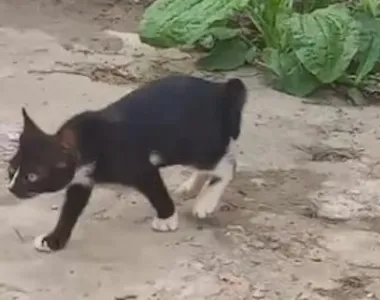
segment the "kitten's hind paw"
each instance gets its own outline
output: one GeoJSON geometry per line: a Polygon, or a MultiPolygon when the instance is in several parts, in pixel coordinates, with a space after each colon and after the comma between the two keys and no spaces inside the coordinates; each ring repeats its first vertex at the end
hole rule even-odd
{"type": "Polygon", "coordinates": [[[178,214],[176,211],[172,216],[166,219],[161,219],[157,217],[154,218],[151,225],[153,230],[163,232],[174,231],[178,229],[179,222],[178,219],[178,214]]]}
{"type": "Polygon", "coordinates": [[[45,235],[40,235],[34,239],[34,248],[39,252],[43,252],[48,253],[53,251],[49,246],[46,240],[45,239],[45,235]]]}

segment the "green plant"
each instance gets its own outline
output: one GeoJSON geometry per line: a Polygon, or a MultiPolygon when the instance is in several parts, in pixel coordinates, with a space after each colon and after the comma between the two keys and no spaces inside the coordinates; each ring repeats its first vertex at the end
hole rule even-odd
{"type": "Polygon", "coordinates": [[[259,56],[259,49],[263,47],[272,47],[276,49],[280,48],[283,41],[283,30],[282,25],[284,20],[288,18],[292,12],[292,6],[293,0],[250,0],[249,5],[246,6],[244,16],[251,22],[251,26],[255,29],[257,37],[254,44],[243,32],[227,40],[221,40],[217,41],[214,48],[202,59],[197,63],[201,68],[209,71],[222,70],[229,70],[234,69],[243,65],[247,62],[254,62],[259,56]]]}
{"type": "Polygon", "coordinates": [[[380,13],[380,1],[378,0],[360,0],[358,7],[364,11],[365,12],[369,14],[373,17],[378,17],[380,13]]]}
{"type": "Polygon", "coordinates": [[[303,14],[294,13],[290,18],[283,23],[286,46],[281,49],[270,49],[272,54],[265,56],[265,61],[271,70],[275,72],[281,89],[289,93],[301,96],[306,96],[311,93],[318,87],[324,84],[328,84],[333,82],[342,76],[345,72],[359,48],[359,30],[355,19],[351,17],[349,11],[342,5],[331,5],[325,8],[315,10],[311,13],[303,14]],[[273,65],[281,67],[273,68],[273,65]]]}
{"type": "Polygon", "coordinates": [[[228,37],[232,37],[239,34],[240,29],[228,28],[228,20],[238,12],[243,11],[247,6],[250,0],[220,0],[216,1],[212,0],[157,0],[150,5],[143,14],[139,29],[139,33],[141,41],[157,47],[173,47],[181,45],[194,45],[211,36],[217,39],[224,39],[228,37]]]}
{"type": "Polygon", "coordinates": [[[255,47],[247,42],[239,36],[237,36],[232,38],[218,41],[215,46],[207,55],[202,58],[197,62],[198,66],[205,70],[211,71],[215,71],[228,70],[235,69],[243,65],[248,61],[252,61],[255,57],[255,47]]]}
{"type": "Polygon", "coordinates": [[[354,73],[355,77],[354,83],[357,85],[371,72],[373,71],[380,58],[380,19],[370,17],[369,15],[361,12],[354,14],[359,24],[360,28],[360,46],[357,54],[355,58],[357,65],[356,69],[354,73]]]}
{"type": "Polygon", "coordinates": [[[330,4],[334,4],[339,2],[339,0],[295,0],[294,3],[293,8],[295,12],[302,13],[309,13],[317,9],[324,8],[330,5],[330,4]]]}
{"type": "Polygon", "coordinates": [[[280,48],[282,40],[283,33],[282,24],[292,13],[293,0],[251,0],[247,10],[249,18],[254,26],[260,34],[263,40],[266,47],[276,48],[280,48]]]}
{"type": "Polygon", "coordinates": [[[146,10],[140,25],[140,36],[142,41],[157,47],[170,47],[182,45],[199,46],[206,50],[205,56],[198,61],[198,67],[209,71],[230,70],[248,63],[257,63],[267,68],[273,76],[275,85],[280,91],[299,96],[308,96],[320,87],[334,83],[343,83],[354,88],[352,95],[360,95],[359,90],[366,86],[370,78],[380,78],[376,74],[380,57],[380,0],[360,0],[352,1],[330,0],[209,0],[158,0],[146,10]],[[244,22],[235,21],[236,16],[243,18],[244,22]]]}

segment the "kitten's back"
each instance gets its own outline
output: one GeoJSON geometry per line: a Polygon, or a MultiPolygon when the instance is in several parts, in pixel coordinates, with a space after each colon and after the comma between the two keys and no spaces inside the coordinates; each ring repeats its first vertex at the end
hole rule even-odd
{"type": "Polygon", "coordinates": [[[167,164],[213,165],[224,154],[231,138],[236,140],[240,136],[241,117],[242,109],[246,100],[246,89],[243,83],[238,79],[232,79],[223,83],[214,82],[200,78],[184,75],[176,75],[157,80],[135,90],[108,106],[100,112],[101,116],[111,124],[108,136],[108,140],[112,139],[116,144],[124,143],[128,144],[128,150],[134,152],[135,157],[139,156],[146,157],[149,152],[156,151],[164,157],[167,164]]]}
{"type": "Polygon", "coordinates": [[[231,135],[235,139],[240,135],[241,111],[246,101],[246,88],[242,82],[238,79],[233,79],[222,83],[214,82],[201,78],[185,75],[174,75],[153,81],[133,91],[105,108],[104,115],[111,119],[122,121],[127,118],[129,119],[128,123],[140,122],[176,124],[190,122],[194,127],[196,123],[206,125],[208,119],[215,117],[219,118],[224,116],[229,120],[225,120],[231,128],[231,135]]]}

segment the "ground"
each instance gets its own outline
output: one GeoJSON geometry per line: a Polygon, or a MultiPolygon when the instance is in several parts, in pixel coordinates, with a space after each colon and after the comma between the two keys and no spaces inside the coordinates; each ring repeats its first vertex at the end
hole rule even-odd
{"type": "MultiPolygon", "coordinates": [[[[380,168],[378,162],[380,155],[380,112],[376,106],[362,108],[350,107],[326,94],[312,101],[288,96],[272,90],[255,70],[247,69],[226,75],[242,77],[249,88],[250,96],[244,115],[243,132],[239,143],[238,174],[224,195],[222,204],[213,217],[203,222],[195,220],[190,214],[193,201],[176,200],[180,213],[180,229],[174,233],[154,233],[149,226],[154,212],[144,198],[133,190],[117,187],[99,187],[75,230],[71,241],[65,250],[50,254],[37,253],[33,247],[34,237],[53,228],[63,197],[62,193],[42,196],[33,200],[21,202],[11,196],[5,187],[0,190],[0,300],[25,299],[52,300],[83,299],[196,300],[200,299],[343,300],[380,299],[380,168]],[[324,105],[315,105],[320,99],[324,105]]],[[[140,44],[134,32],[145,3],[113,0],[69,1],[34,0],[29,2],[0,0],[0,154],[1,182],[4,187],[6,161],[12,152],[12,140],[20,127],[22,106],[26,106],[30,114],[47,132],[53,132],[65,118],[84,109],[104,106],[146,81],[176,71],[195,73],[192,56],[175,50],[159,51],[140,44]]],[[[164,170],[163,175],[171,191],[189,175],[188,170],[177,167],[164,170]]]]}

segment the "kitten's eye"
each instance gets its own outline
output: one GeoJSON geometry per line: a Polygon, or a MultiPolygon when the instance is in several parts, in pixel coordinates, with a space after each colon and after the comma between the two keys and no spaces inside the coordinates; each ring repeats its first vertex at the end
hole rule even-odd
{"type": "Polygon", "coordinates": [[[38,175],[34,173],[30,173],[28,174],[27,174],[26,178],[29,182],[33,182],[32,183],[37,181],[38,179],[38,175]]]}

